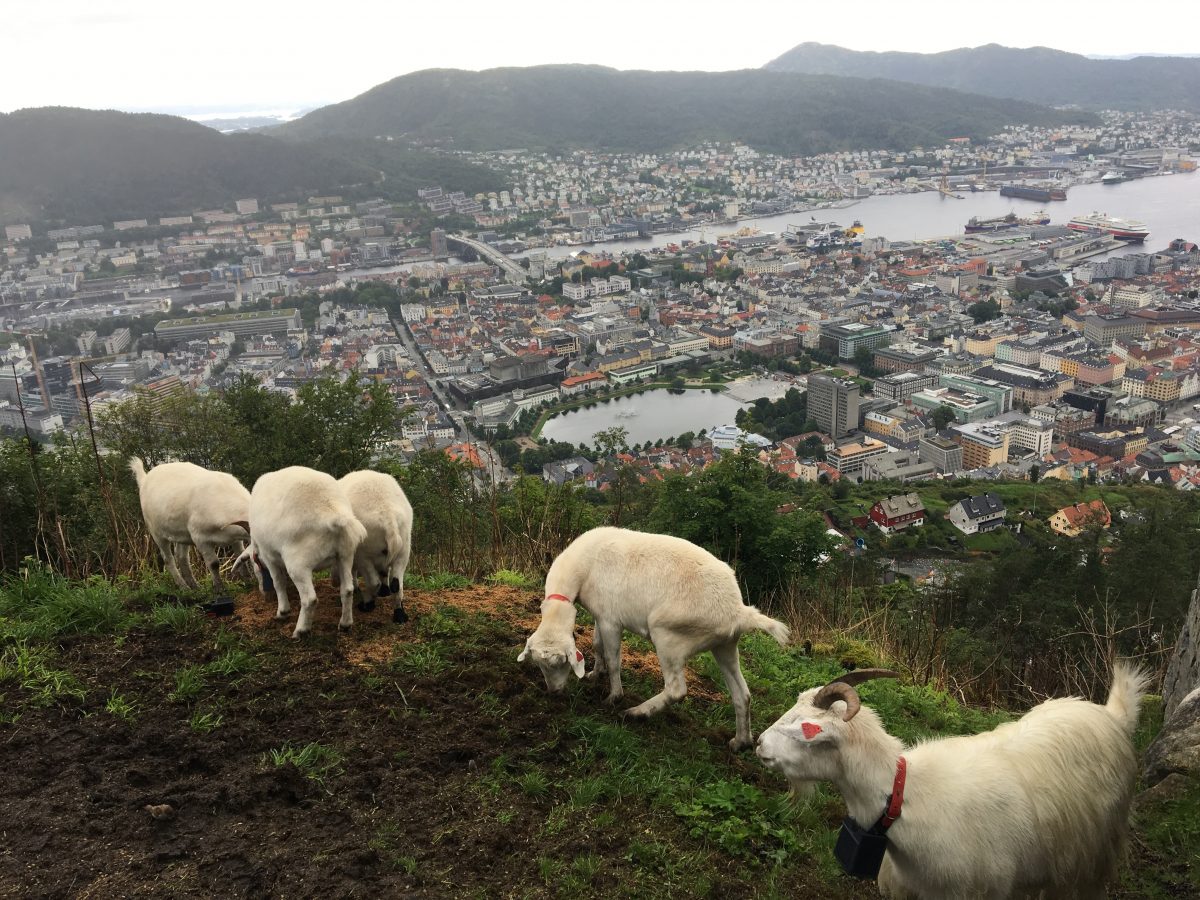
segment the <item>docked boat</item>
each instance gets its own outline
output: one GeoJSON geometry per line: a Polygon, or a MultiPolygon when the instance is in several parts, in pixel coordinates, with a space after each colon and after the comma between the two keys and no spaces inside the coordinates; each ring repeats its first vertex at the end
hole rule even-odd
{"type": "Polygon", "coordinates": [[[1045,225],[1050,224],[1050,217],[1043,211],[1039,210],[1031,216],[1025,217],[1019,217],[1013,212],[1001,217],[983,219],[976,217],[972,217],[965,226],[965,233],[969,234],[980,233],[987,233],[1006,230],[1022,226],[1045,225]]]}
{"type": "Polygon", "coordinates": [[[1107,185],[1118,184],[1129,180],[1129,176],[1122,172],[1117,170],[1110,170],[1101,177],[1101,183],[1107,185]]]}
{"type": "Polygon", "coordinates": [[[1062,188],[1048,187],[1042,187],[1014,184],[1007,184],[1000,187],[1000,196],[1032,200],[1040,202],[1058,201],[1067,200],[1066,190],[1062,188]]]}
{"type": "Polygon", "coordinates": [[[1119,240],[1135,243],[1142,243],[1150,233],[1144,223],[1134,220],[1128,220],[1110,216],[1104,213],[1094,212],[1088,215],[1076,216],[1069,221],[1067,227],[1075,231],[1107,233],[1119,240]]]}

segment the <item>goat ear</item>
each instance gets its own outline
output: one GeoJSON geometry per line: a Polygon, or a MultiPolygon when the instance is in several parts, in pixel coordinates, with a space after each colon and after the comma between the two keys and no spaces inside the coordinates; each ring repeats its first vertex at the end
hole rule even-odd
{"type": "Polygon", "coordinates": [[[572,644],[568,650],[567,658],[575,675],[581,679],[585,676],[585,659],[583,654],[572,644]]]}
{"type": "Polygon", "coordinates": [[[523,649],[517,658],[517,662],[522,662],[528,657],[529,651],[529,645],[531,638],[527,640],[523,649]]]}

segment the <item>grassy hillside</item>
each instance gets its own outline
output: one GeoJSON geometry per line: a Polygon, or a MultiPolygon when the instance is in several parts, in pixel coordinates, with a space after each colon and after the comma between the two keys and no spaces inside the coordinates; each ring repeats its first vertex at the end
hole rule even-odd
{"type": "MultiPolygon", "coordinates": [[[[536,623],[540,589],[511,573],[498,573],[489,586],[468,586],[450,575],[409,579],[410,624],[394,627],[383,604],[343,636],[336,631],[335,594],[322,582],[315,635],[293,643],[256,595],[242,595],[232,619],[212,620],[164,596],[161,579],[71,584],[35,570],[0,586],[0,806],[9,828],[0,856],[0,894],[206,897],[380,894],[425,897],[870,897],[874,889],[842,876],[830,853],[844,806],[827,787],[802,806],[787,799],[783,780],[761,768],[752,754],[731,755],[726,746],[734,716],[713,662],[703,657],[690,674],[688,701],[649,723],[623,723],[590,682],[572,682],[564,696],[547,696],[536,669],[514,661],[524,637],[536,623]]],[[[1200,796],[1194,794],[1140,811],[1134,862],[1117,897],[1186,896],[1200,890],[1200,836],[1186,824],[1200,813],[1200,796]]],[[[818,641],[814,659],[755,635],[741,643],[757,732],[792,704],[796,692],[839,674],[841,655],[868,650],[818,641]]],[[[861,690],[893,732],[908,740],[989,729],[1009,714],[966,708],[928,687],[873,681],[861,690]]],[[[658,691],[660,680],[646,641],[627,638],[624,670],[630,705],[658,691]]],[[[1138,739],[1144,746],[1156,727],[1152,708],[1138,739]]]]}
{"type": "Polygon", "coordinates": [[[398,138],[436,141],[466,149],[586,147],[612,150],[659,151],[711,140],[740,140],[761,149],[788,153],[811,153],[848,148],[887,147],[905,148],[965,134],[980,139],[1015,121],[1046,125],[1074,118],[1031,104],[982,98],[936,88],[849,79],[751,70],[719,73],[622,71],[598,66],[566,65],[492,69],[481,72],[443,69],[421,71],[396,78],[346,102],[321,108],[276,130],[281,135],[297,137],[394,135],[398,138]]]}
{"type": "Polygon", "coordinates": [[[288,142],[260,134],[225,135],[180,117],[64,108],[37,108],[0,116],[0,222],[18,221],[87,223],[191,212],[198,208],[231,206],[235,198],[302,199],[314,193],[344,192],[412,198],[417,187],[437,182],[468,190],[496,187],[499,179],[485,170],[454,160],[370,141],[288,142]]]}
{"type": "Polygon", "coordinates": [[[1099,60],[1044,47],[1010,48],[994,44],[935,53],[853,51],[832,45],[804,42],[764,66],[772,71],[891,79],[1043,104],[1123,109],[1200,109],[1200,59],[1179,57],[1141,57],[1125,60],[1109,59],[1099,60]]]}

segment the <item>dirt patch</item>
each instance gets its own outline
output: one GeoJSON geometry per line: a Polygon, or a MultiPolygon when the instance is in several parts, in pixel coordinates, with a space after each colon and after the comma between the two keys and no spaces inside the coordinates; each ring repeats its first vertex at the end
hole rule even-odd
{"type": "MultiPolygon", "coordinates": [[[[539,874],[539,857],[597,859],[585,896],[607,896],[627,865],[632,840],[661,832],[663,813],[630,796],[597,804],[617,825],[602,829],[546,826],[575,758],[568,744],[547,745],[546,736],[573,702],[590,709],[589,695],[549,697],[533,670],[516,670],[514,656],[538,620],[538,594],[503,587],[407,592],[410,623],[395,627],[386,601],[371,613],[356,612],[352,631],[337,633],[337,592],[321,584],[314,635],[297,643],[258,594],[239,595],[235,616],[206,621],[200,634],[142,628],[119,639],[79,638],[59,646],[58,658],[89,690],[83,705],[37,709],[23,706],[16,722],[0,731],[0,897],[356,897],[559,896],[554,880],[539,874]],[[549,793],[496,792],[492,784],[515,746],[549,775],[549,793]],[[467,642],[428,636],[419,623],[442,605],[488,620],[467,642]],[[443,654],[436,674],[395,663],[421,642],[443,654]],[[231,647],[230,634],[254,661],[249,670],[224,677],[215,668],[231,647]],[[182,669],[205,672],[201,691],[185,700],[172,699],[182,669]],[[313,766],[282,756],[315,745],[330,752],[313,766]],[[113,696],[133,704],[127,721],[106,707],[113,696]]],[[[626,653],[625,667],[659,678],[653,654],[626,653]]],[[[715,885],[723,897],[753,897],[755,886],[732,881],[715,885]]],[[[722,698],[720,688],[689,672],[694,697],[722,698]]],[[[721,748],[728,734],[712,734],[710,744],[721,748]]],[[[578,646],[590,652],[590,634],[581,634],[578,646]]],[[[4,703],[28,699],[14,688],[4,703]]]]}
{"type": "MultiPolygon", "coordinates": [[[[392,660],[398,642],[421,640],[415,622],[439,605],[452,607],[466,613],[483,615],[509,625],[521,637],[513,645],[514,654],[519,651],[525,636],[536,629],[540,621],[541,594],[535,591],[499,586],[476,586],[435,591],[406,590],[404,605],[411,621],[399,627],[392,623],[392,602],[388,599],[380,600],[372,612],[354,611],[354,628],[344,636],[348,642],[347,657],[352,663],[371,666],[392,660]]],[[[241,594],[236,599],[236,613],[230,620],[236,627],[255,633],[277,631],[284,636],[290,636],[298,610],[298,601],[292,597],[292,610],[286,624],[274,620],[275,607],[255,591],[241,594]]],[[[324,580],[316,585],[318,599],[314,620],[314,631],[326,634],[337,630],[340,613],[340,598],[337,590],[324,580]]],[[[622,651],[622,670],[661,681],[661,671],[655,653],[631,649],[627,645],[622,651]]],[[[686,676],[690,696],[717,702],[723,699],[723,690],[688,666],[686,676]]],[[[592,628],[579,627],[576,634],[576,647],[592,660],[592,628]]]]}

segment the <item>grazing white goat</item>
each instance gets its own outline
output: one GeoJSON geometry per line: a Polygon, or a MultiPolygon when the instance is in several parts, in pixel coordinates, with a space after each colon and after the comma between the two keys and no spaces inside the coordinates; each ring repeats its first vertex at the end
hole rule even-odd
{"type": "Polygon", "coordinates": [[[211,471],[187,462],[163,463],[146,472],[141,458],[131,457],[129,466],[137,481],[141,508],[146,525],[164,560],[165,566],[181,589],[198,588],[188,561],[188,546],[195,546],[212,575],[214,591],[220,593],[223,589],[217,547],[235,545],[240,549],[247,538],[247,530],[237,523],[247,520],[251,495],[236,478],[226,473],[211,471]]]}
{"type": "Polygon", "coordinates": [[[354,584],[352,569],[357,548],[367,536],[367,529],[357,520],[341,486],[332,476],[309,468],[295,466],[262,475],[256,482],[250,496],[249,516],[250,544],[244,554],[265,566],[273,584],[266,594],[275,593],[277,602],[276,620],[283,620],[291,610],[287,590],[287,576],[296,585],[301,607],[292,637],[298,637],[311,630],[316,594],[312,578],[313,571],[328,566],[338,574],[341,598],[340,628],[348,628],[353,624],[352,595],[354,584]]]}
{"type": "Polygon", "coordinates": [[[408,619],[403,607],[403,581],[411,550],[412,508],[402,489],[392,476],[371,470],[362,470],[348,474],[337,481],[346,495],[356,518],[366,527],[367,537],[358,547],[355,558],[355,572],[363,577],[366,589],[361,609],[366,612],[374,608],[376,598],[394,593],[393,621],[400,625],[408,619]]]}
{"type": "Polygon", "coordinates": [[[803,692],[795,706],[760,736],[757,753],[765,765],[784,774],[795,790],[806,788],[816,781],[832,781],[845,800],[850,816],[862,829],[883,828],[887,843],[877,882],[885,898],[1102,898],[1123,857],[1136,769],[1131,737],[1137,722],[1141,698],[1150,680],[1143,672],[1118,661],[1106,705],[1093,704],[1078,698],[1051,699],[1033,708],[1020,719],[984,733],[928,741],[909,748],[885,731],[876,713],[862,704],[852,684],[873,677],[895,677],[895,673],[867,670],[849,673],[831,684],[803,692]]]}
{"type": "Polygon", "coordinates": [[[701,652],[711,650],[730,692],[735,711],[736,733],[729,745],[736,751],[753,745],[749,717],[750,695],[739,666],[738,641],[741,635],[754,630],[766,631],[782,645],[787,641],[789,628],[744,604],[732,569],[702,548],[680,538],[604,526],[582,534],[557,557],[547,574],[541,624],[528,640],[517,661],[532,656],[542,672],[550,692],[562,690],[571,671],[584,678],[584,655],[576,649],[573,635],[577,600],[595,619],[593,638],[596,660],[590,679],[607,671],[610,680],[606,702],[613,705],[624,695],[621,683],[621,642],[624,629],[652,640],[664,678],[664,691],[624,713],[636,717],[650,717],[686,697],[685,663],[701,652]]]}

